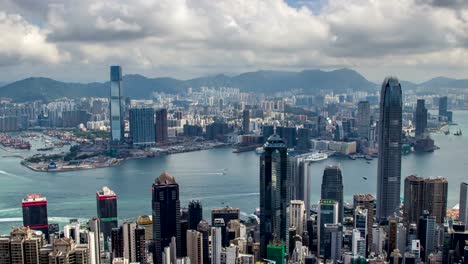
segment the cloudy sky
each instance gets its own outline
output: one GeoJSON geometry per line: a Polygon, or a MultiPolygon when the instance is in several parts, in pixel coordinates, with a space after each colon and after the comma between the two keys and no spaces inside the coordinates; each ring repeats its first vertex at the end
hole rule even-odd
{"type": "Polygon", "coordinates": [[[332,69],[349,67],[357,70],[373,81],[380,81],[387,75],[396,75],[405,80],[422,81],[440,75],[458,78],[468,78],[468,5],[465,0],[218,0],[48,0],[0,0],[0,82],[11,81],[30,76],[43,76],[70,81],[102,81],[108,78],[108,66],[112,64],[122,64],[125,73],[139,73],[150,77],[167,76],[185,78],[222,73],[232,74],[262,69],[287,70],[300,70],[308,68],[332,69]]]}

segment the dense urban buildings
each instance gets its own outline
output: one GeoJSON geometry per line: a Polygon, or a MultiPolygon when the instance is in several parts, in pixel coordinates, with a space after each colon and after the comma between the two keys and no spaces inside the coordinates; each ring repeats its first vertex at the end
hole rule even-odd
{"type": "Polygon", "coordinates": [[[401,139],[402,129],[402,93],[401,86],[397,78],[390,77],[385,79],[382,85],[380,101],[380,111],[378,145],[379,149],[377,190],[377,219],[382,222],[399,211],[400,203],[401,167],[401,161],[402,143],[401,139]]]}
{"type": "Polygon", "coordinates": [[[120,66],[111,66],[110,71],[110,114],[111,136],[111,140],[114,142],[121,142],[124,137],[124,131],[123,100],[122,73],[122,70],[120,66]]]}
{"type": "Polygon", "coordinates": [[[287,172],[287,148],[285,143],[279,135],[274,134],[268,138],[264,146],[264,152],[260,159],[260,254],[262,258],[267,258],[267,246],[271,243],[275,242],[275,244],[285,247],[285,251],[288,252],[289,238],[288,229],[289,231],[289,211],[290,197],[289,178],[287,172]]]}
{"type": "Polygon", "coordinates": [[[107,187],[103,187],[101,191],[96,191],[97,212],[97,216],[99,219],[101,232],[103,233],[104,239],[108,239],[111,235],[112,229],[118,227],[117,210],[117,195],[111,190],[107,187]]]}
{"type": "Polygon", "coordinates": [[[129,119],[130,133],[131,141],[134,146],[150,146],[154,144],[156,138],[154,120],[154,112],[153,108],[133,108],[129,110],[129,119]]]}

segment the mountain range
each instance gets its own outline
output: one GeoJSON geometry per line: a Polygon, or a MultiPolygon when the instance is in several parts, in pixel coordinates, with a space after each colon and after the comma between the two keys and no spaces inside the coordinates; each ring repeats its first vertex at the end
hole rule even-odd
{"type": "MultiPolygon", "coordinates": [[[[168,77],[150,78],[136,74],[124,75],[123,81],[124,96],[136,99],[149,98],[152,92],[163,92],[171,94],[183,93],[187,88],[191,87],[195,90],[203,86],[214,87],[237,87],[242,91],[260,93],[272,93],[294,89],[301,89],[307,94],[312,94],[320,90],[332,90],[336,92],[343,92],[350,90],[374,91],[379,88],[379,85],[369,81],[359,73],[353,70],[345,68],[331,71],[313,70],[306,70],[298,72],[288,71],[259,71],[243,73],[235,76],[229,76],[221,74],[213,76],[202,77],[186,80],[180,80],[168,77]]],[[[34,100],[50,100],[62,97],[74,98],[85,97],[107,97],[109,93],[109,82],[77,83],[64,82],[42,77],[32,77],[0,86],[0,97],[9,97],[18,102],[34,100]]],[[[432,88],[468,88],[468,79],[457,80],[444,77],[438,77],[419,84],[405,81],[400,82],[405,89],[412,89],[417,87],[432,88]]]]}

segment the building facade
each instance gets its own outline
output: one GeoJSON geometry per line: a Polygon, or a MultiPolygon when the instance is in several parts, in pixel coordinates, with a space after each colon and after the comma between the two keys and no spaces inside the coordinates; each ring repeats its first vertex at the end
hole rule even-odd
{"type": "Polygon", "coordinates": [[[153,145],[155,142],[155,133],[154,116],[154,112],[153,108],[133,108],[129,110],[130,135],[133,145],[144,145],[142,146],[153,145]]]}
{"type": "Polygon", "coordinates": [[[111,140],[116,143],[123,141],[124,137],[124,122],[123,113],[124,109],[123,100],[122,75],[122,70],[120,66],[111,66],[110,71],[110,112],[111,134],[111,140]]]}

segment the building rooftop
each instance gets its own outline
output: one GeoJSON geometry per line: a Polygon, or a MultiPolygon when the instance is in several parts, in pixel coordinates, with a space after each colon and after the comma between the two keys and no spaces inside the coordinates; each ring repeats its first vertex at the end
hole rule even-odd
{"type": "Polygon", "coordinates": [[[22,200],[23,203],[38,202],[44,202],[46,201],[46,197],[43,197],[39,194],[28,194],[26,198],[22,200]]]}
{"type": "Polygon", "coordinates": [[[166,172],[164,172],[156,179],[155,184],[158,185],[176,184],[175,178],[173,176],[166,172]]]}

